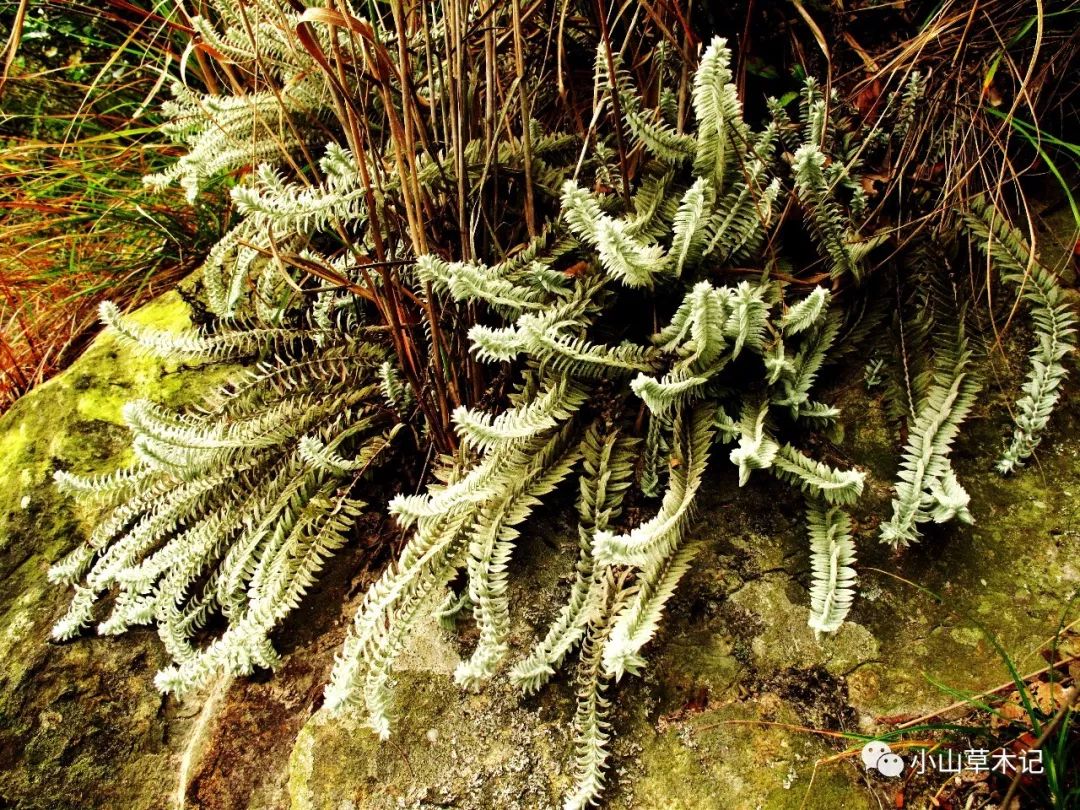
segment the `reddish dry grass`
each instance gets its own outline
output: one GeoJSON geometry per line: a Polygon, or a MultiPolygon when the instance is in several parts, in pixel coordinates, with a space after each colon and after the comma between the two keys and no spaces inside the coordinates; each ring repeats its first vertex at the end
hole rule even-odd
{"type": "MultiPolygon", "coordinates": [[[[151,196],[141,188],[141,176],[158,169],[166,156],[151,122],[141,119],[142,111],[156,109],[163,69],[176,61],[162,21],[130,4],[107,0],[101,12],[57,2],[43,4],[51,20],[76,21],[75,35],[26,38],[0,56],[6,70],[0,85],[0,411],[71,361],[97,328],[96,307],[105,297],[129,306],[169,288],[196,265],[202,249],[219,229],[202,211],[191,210],[178,195],[151,196]]],[[[0,19],[13,12],[15,32],[23,4],[14,9],[0,5],[0,19]]]]}

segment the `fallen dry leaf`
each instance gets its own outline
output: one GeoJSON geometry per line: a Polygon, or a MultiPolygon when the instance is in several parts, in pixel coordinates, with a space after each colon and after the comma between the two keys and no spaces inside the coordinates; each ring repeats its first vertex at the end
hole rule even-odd
{"type": "Polygon", "coordinates": [[[1049,715],[1054,713],[1067,700],[1069,693],[1058,681],[1051,682],[1039,681],[1032,685],[1031,689],[1034,705],[1045,714],[1049,715]]]}
{"type": "Polygon", "coordinates": [[[586,261],[581,260],[566,268],[563,272],[567,277],[576,277],[586,272],[589,266],[586,261]]]}
{"type": "Polygon", "coordinates": [[[1023,706],[1019,693],[1014,689],[1006,698],[1004,702],[997,707],[997,714],[991,718],[991,726],[996,732],[1014,722],[1028,723],[1027,713],[1023,706]]]}

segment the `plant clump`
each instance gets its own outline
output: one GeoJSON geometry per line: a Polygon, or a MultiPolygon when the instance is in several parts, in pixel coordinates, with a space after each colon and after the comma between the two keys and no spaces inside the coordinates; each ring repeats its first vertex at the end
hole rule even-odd
{"type": "MultiPolygon", "coordinates": [[[[469,690],[504,673],[526,693],[535,692],[572,660],[576,677],[575,782],[565,806],[586,807],[602,794],[609,752],[612,683],[643,671],[667,603],[696,558],[692,518],[711,463],[726,457],[744,487],[767,473],[791,486],[805,502],[810,576],[808,623],[821,635],[837,631],[853,605],[857,588],[855,531],[848,510],[863,494],[865,473],[819,452],[842,416],[824,393],[823,378],[852,353],[864,357],[905,435],[890,518],[880,523],[880,540],[901,547],[918,541],[923,523],[975,519],[949,453],[979,390],[982,335],[947,255],[968,238],[1030,302],[1037,343],[1001,471],[1009,472],[1032,454],[1059,394],[1075,322],[1051,271],[978,199],[962,210],[968,233],[941,230],[899,243],[887,215],[868,204],[862,172],[903,138],[921,87],[917,76],[868,124],[812,79],[786,104],[774,100],[761,127],[746,120],[725,39],[711,39],[690,78],[686,121],[669,91],[653,106],[607,41],[595,51],[593,119],[614,121],[582,138],[524,116],[516,137],[459,140],[452,157],[412,130],[414,110],[387,90],[395,73],[450,111],[461,100],[434,80],[423,38],[328,11],[317,15],[222,1],[219,21],[192,21],[203,43],[288,88],[237,98],[178,89],[170,131],[189,151],[152,183],[180,182],[192,198],[221,172],[263,161],[231,192],[241,219],[213,250],[202,275],[216,327],[173,337],[131,326],[111,307],[103,312],[122,335],[157,352],[256,363],[198,412],[175,413],[141,401],[125,409],[138,461],[136,468],[95,480],[59,473],[62,487],[115,500],[116,510],[51,575],[76,587],[72,608],[54,634],[68,639],[93,620],[94,605],[108,592],[116,599],[100,633],[154,624],[176,663],[157,676],[162,690],[185,693],[223,672],[241,674],[277,663],[270,636],[312,586],[325,559],[343,548],[362,508],[363,480],[409,434],[404,448],[442,453],[427,489],[391,499],[388,511],[409,534],[399,553],[365,595],[325,690],[331,710],[359,709],[382,738],[392,732],[395,663],[421,618],[434,612],[447,626],[470,616],[479,633],[472,653],[454,675],[469,690]],[[530,515],[568,480],[577,492],[578,542],[573,581],[546,633],[527,651],[511,648],[508,582],[530,515]],[[435,245],[418,225],[433,199],[464,201],[508,191],[533,202],[486,250],[435,245]],[[357,77],[324,68],[359,36],[378,91],[366,97],[379,138],[362,139],[349,108],[357,77]],[[332,120],[342,127],[304,171],[296,166],[332,120]],[[258,8],[261,51],[247,31],[258,8]],[[297,49],[278,21],[303,34],[297,49]],[[224,619],[224,631],[203,630],[213,616],[224,619]],[[639,165],[631,179],[624,170],[630,154],[639,165]],[[231,150],[223,139],[256,145],[231,150]]],[[[662,88],[682,67],[659,58],[662,88]]]]}

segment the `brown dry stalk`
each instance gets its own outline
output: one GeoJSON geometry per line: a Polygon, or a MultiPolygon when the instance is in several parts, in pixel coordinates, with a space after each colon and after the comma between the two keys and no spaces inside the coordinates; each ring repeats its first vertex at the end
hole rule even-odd
{"type": "Polygon", "coordinates": [[[528,95],[525,80],[525,71],[524,67],[520,0],[511,0],[514,51],[517,89],[520,107],[522,133],[521,137],[524,155],[525,193],[525,215],[529,237],[535,237],[537,232],[532,171],[532,152],[528,95]]]}

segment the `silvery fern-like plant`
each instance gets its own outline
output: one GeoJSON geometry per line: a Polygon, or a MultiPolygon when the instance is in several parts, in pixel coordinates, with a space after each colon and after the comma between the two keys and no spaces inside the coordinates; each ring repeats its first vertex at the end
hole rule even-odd
{"type": "MultiPolygon", "coordinates": [[[[175,663],[157,676],[161,689],[183,693],[219,675],[275,665],[271,634],[310,589],[327,557],[344,547],[364,505],[364,479],[408,432],[423,451],[439,419],[455,433],[427,490],[392,498],[388,508],[409,539],[362,600],[325,690],[329,710],[360,710],[381,738],[393,730],[395,664],[426,615],[449,627],[468,616],[478,629],[475,647],[454,673],[462,688],[477,689],[502,674],[530,694],[570,667],[575,681],[574,777],[565,807],[588,807],[602,796],[613,730],[610,716],[615,682],[643,672],[669,602],[697,558],[693,515],[712,468],[727,462],[740,487],[772,475],[805,500],[809,559],[808,625],[820,636],[841,629],[856,595],[856,523],[849,513],[866,486],[863,470],[818,460],[812,451],[841,415],[820,391],[831,362],[876,345],[886,317],[874,303],[879,278],[903,291],[906,310],[894,319],[902,337],[932,348],[887,374],[895,418],[907,428],[891,517],[880,525],[883,540],[907,546],[928,523],[972,520],[968,498],[948,456],[977,391],[976,352],[959,307],[932,308],[919,285],[873,254],[891,230],[870,214],[860,171],[869,151],[886,151],[910,123],[921,85],[913,78],[871,130],[857,128],[809,79],[795,112],[775,100],[760,130],[745,120],[725,41],[716,38],[704,49],[688,90],[692,122],[677,123],[680,104],[667,88],[652,109],[617,54],[600,47],[595,61],[596,121],[609,114],[620,137],[595,128],[586,143],[523,119],[520,135],[460,142],[452,160],[436,145],[401,142],[390,126],[406,96],[366,94],[368,150],[337,114],[355,73],[324,82],[316,56],[354,45],[340,25],[309,25],[305,49],[289,34],[305,23],[299,10],[268,0],[214,0],[215,17],[191,20],[200,44],[273,87],[243,96],[177,89],[168,132],[188,153],[150,184],[180,183],[191,197],[229,172],[239,177],[230,192],[239,220],[208,256],[201,279],[216,325],[173,336],[139,326],[107,307],[103,315],[123,337],[159,354],[250,365],[199,411],[174,412],[144,401],[125,408],[137,459],[135,468],[95,479],[59,472],[62,488],[113,505],[87,542],[53,568],[52,577],[75,586],[73,605],[54,633],[68,639],[94,620],[105,634],[137,624],[155,625],[175,663]],[[526,651],[512,648],[511,566],[533,513],[562,487],[577,491],[577,535],[567,563],[574,575],[560,607],[526,651]],[[465,201],[491,187],[496,177],[526,178],[539,203],[524,244],[514,216],[502,216],[485,250],[403,238],[400,221],[433,201],[465,201]],[[500,365],[499,383],[433,405],[432,393],[454,375],[439,363],[455,358],[435,333],[450,322],[474,369],[500,365]],[[638,168],[630,178],[614,162],[627,147],[638,168]],[[792,231],[807,248],[793,261],[783,246],[792,231]],[[96,615],[108,594],[115,597],[111,614],[96,615]]],[[[1057,399],[1075,324],[1052,275],[1032,262],[1024,240],[973,204],[968,225],[1031,304],[1039,338],[1007,461],[1009,470],[1030,455],[1057,399]]],[[[401,42],[402,70],[444,118],[453,104],[417,40],[401,42]]],[[[395,31],[380,30],[370,43],[398,44],[395,31]]],[[[369,23],[340,14],[357,31],[369,23]]]]}
{"type": "Polygon", "coordinates": [[[1030,365],[1023,388],[1023,395],[1015,404],[1015,425],[1012,438],[997,464],[997,469],[1004,474],[1011,473],[1029,459],[1041,440],[1052,412],[1061,395],[1061,386],[1066,374],[1062,361],[1075,350],[1076,316],[1071,306],[1065,302],[1062,290],[1053,272],[1038,261],[1021,233],[1005,221],[1002,214],[981,198],[972,199],[963,219],[979,247],[997,268],[1002,278],[1017,288],[1030,307],[1036,342],[1030,351],[1030,365]]]}
{"type": "MultiPolygon", "coordinates": [[[[277,88],[253,94],[196,93],[178,84],[165,132],[188,150],[166,173],[146,179],[154,187],[178,181],[193,197],[228,171],[252,169],[230,190],[238,221],[212,249],[201,270],[202,292],[217,321],[205,330],[172,335],[137,325],[106,305],[102,318],[127,340],[161,357],[248,365],[196,412],[174,412],[147,401],[131,402],[124,410],[138,463],[133,469],[97,479],[59,472],[58,484],[68,492],[112,506],[86,543],[53,568],[52,578],[76,587],[72,607],[53,632],[56,639],[69,639],[94,622],[101,633],[118,633],[136,624],[156,626],[175,662],[156,679],[162,690],[183,694],[221,673],[240,674],[278,662],[269,637],[313,585],[326,559],[346,545],[365,506],[364,481],[393,451],[405,422],[415,442],[430,441],[431,424],[418,393],[429,389],[403,368],[401,347],[386,338],[388,300],[387,285],[402,283],[388,271],[399,245],[381,215],[401,202],[400,176],[387,174],[376,202],[362,177],[383,170],[385,155],[360,155],[332,140],[324,145],[332,98],[310,54],[291,35],[301,16],[272,2],[241,3],[219,0],[214,22],[196,17],[192,26],[206,45],[277,88]],[[387,260],[375,268],[366,254],[381,235],[387,260]],[[111,614],[101,616],[100,602],[115,596],[111,614]],[[205,630],[215,617],[224,620],[224,631],[205,630]],[[322,155],[302,169],[301,153],[322,155]],[[258,48],[244,26],[257,27],[258,48]]],[[[466,145],[464,170],[472,180],[493,166],[507,173],[521,170],[522,144],[501,143],[493,162],[478,141],[466,145]]],[[[532,142],[537,186],[558,188],[565,170],[543,162],[551,154],[559,160],[571,138],[535,132],[532,142]]],[[[417,159],[417,181],[428,193],[442,193],[454,171],[427,156],[417,159]]],[[[486,429],[527,431],[534,409],[513,424],[502,418],[486,429]]],[[[315,27],[316,44],[329,49],[341,30],[315,27]]],[[[413,298],[424,295],[422,268],[414,275],[409,271],[413,298]]],[[[537,274],[539,289],[558,284],[559,272],[537,274]]],[[[485,425],[474,425],[479,447],[485,425]]]]}
{"type": "Polygon", "coordinates": [[[854,567],[856,555],[850,517],[839,507],[826,505],[820,500],[811,500],[807,506],[807,519],[812,555],[813,583],[811,587],[811,612],[810,625],[818,634],[836,631],[842,623],[854,599],[856,575],[854,567]]]}
{"type": "Polygon", "coordinates": [[[70,638],[94,621],[100,634],[116,634],[136,625],[154,625],[175,663],[156,676],[161,690],[180,693],[202,686],[219,674],[248,674],[256,667],[273,668],[278,658],[268,637],[313,585],[327,558],[341,550],[366,504],[357,497],[356,483],[381,464],[400,427],[396,414],[381,402],[378,374],[386,353],[368,339],[344,301],[327,300],[319,306],[320,315],[289,326],[267,327],[223,324],[210,331],[173,334],[134,324],[107,303],[102,308],[103,319],[124,339],[156,355],[189,361],[223,361],[250,364],[195,410],[173,411],[143,399],[126,403],[122,414],[133,435],[134,466],[109,475],[86,478],[65,470],[55,473],[59,488],[110,507],[87,540],[50,569],[50,580],[75,586],[72,606],[52,631],[58,641],[70,638]],[[226,629],[217,635],[202,632],[215,615],[227,619],[226,629]],[[107,614],[98,605],[108,593],[115,597],[107,614]]]}
{"type": "MultiPolygon", "coordinates": [[[[401,174],[387,170],[392,159],[380,149],[361,155],[325,136],[334,130],[327,124],[337,112],[334,93],[358,91],[354,75],[327,82],[316,54],[356,48],[347,30],[337,25],[305,25],[302,11],[272,0],[212,0],[213,18],[197,16],[190,19],[198,47],[221,57],[254,78],[258,91],[198,93],[179,81],[171,84],[174,99],[165,103],[163,132],[187,151],[166,170],[143,179],[153,189],[179,184],[193,203],[204,189],[230,174],[242,174],[229,193],[240,219],[215,245],[201,267],[207,305],[214,314],[227,319],[254,311],[266,322],[278,317],[294,289],[288,280],[310,272],[338,277],[381,247],[385,261],[397,260],[396,236],[388,223],[405,198],[401,174]],[[321,247],[327,239],[348,242],[350,251],[326,253],[321,247]],[[295,33],[301,27],[313,37],[309,48],[301,47],[295,33]]],[[[535,187],[555,194],[564,176],[560,153],[573,141],[567,136],[545,134],[530,120],[529,158],[535,187]]],[[[483,140],[463,144],[463,168],[468,183],[477,182],[494,167],[511,173],[523,170],[525,150],[522,140],[499,142],[492,156],[483,140]]],[[[416,187],[426,194],[439,195],[455,188],[457,166],[426,152],[412,162],[416,187]]],[[[371,96],[369,122],[373,127],[387,111],[384,98],[371,96]]],[[[383,48],[396,46],[397,33],[381,28],[378,35],[383,48]]],[[[420,76],[426,67],[419,55],[410,67],[420,76]]],[[[354,25],[369,25],[353,16],[354,25]]],[[[408,48],[422,51],[413,40],[408,48]]]]}
{"type": "MultiPolygon", "coordinates": [[[[814,584],[812,626],[826,632],[837,629],[852,602],[854,553],[842,507],[855,501],[864,486],[861,471],[832,469],[777,436],[778,422],[828,423],[839,412],[811,399],[812,388],[840,326],[824,288],[786,302],[783,287],[767,280],[720,284],[713,269],[763,241],[774,223],[780,186],[770,133],[752,134],[732,97],[727,50],[721,40],[708,48],[694,81],[698,134],[673,140],[653,116],[642,113],[631,124],[642,144],[655,146],[655,166],[638,189],[633,210],[568,181],[562,187],[560,219],[526,249],[527,259],[490,265],[421,256],[416,265],[420,277],[460,300],[485,303],[504,320],[499,326],[476,325],[469,333],[478,358],[523,363],[523,376],[507,410],[497,415],[466,408],[454,413],[458,436],[475,453],[459,458],[442,487],[391,502],[391,513],[416,533],[397,560],[367,594],[331,678],[326,703],[334,711],[357,705],[382,737],[391,731],[393,666],[422,614],[434,612],[445,621],[469,610],[480,632],[475,650],[455,673],[460,685],[474,689],[497,674],[510,655],[507,568],[524,520],[543,496],[569,475],[578,477],[580,542],[572,592],[548,631],[527,656],[510,666],[510,677],[526,691],[535,691],[578,649],[581,681],[576,721],[578,782],[566,806],[583,807],[598,797],[607,756],[609,683],[646,667],[645,648],[660,626],[665,607],[699,550],[690,539],[695,503],[716,444],[735,443],[729,455],[744,486],[755,471],[770,471],[823,506],[811,509],[814,584]],[[613,338],[609,303],[633,288],[673,288],[686,290],[669,323],[645,343],[613,338]],[[641,404],[649,419],[645,454],[659,469],[637,472],[666,482],[657,514],[637,526],[618,526],[619,504],[635,473],[625,436],[641,404]],[[753,399],[732,401],[724,380],[735,362],[755,358],[762,377],[753,399]],[[589,269],[551,284],[551,267],[562,256],[584,262],[589,269]]],[[[636,111],[644,109],[622,76],[609,84],[636,111]]]]}
{"type": "Polygon", "coordinates": [[[969,523],[973,520],[967,509],[968,497],[957,480],[949,459],[949,453],[962,423],[974,405],[980,382],[972,370],[972,356],[961,321],[954,341],[940,349],[930,382],[919,402],[904,450],[892,508],[892,518],[881,525],[881,540],[896,546],[905,546],[919,539],[918,524],[930,521],[941,523],[956,518],[969,523]]]}

